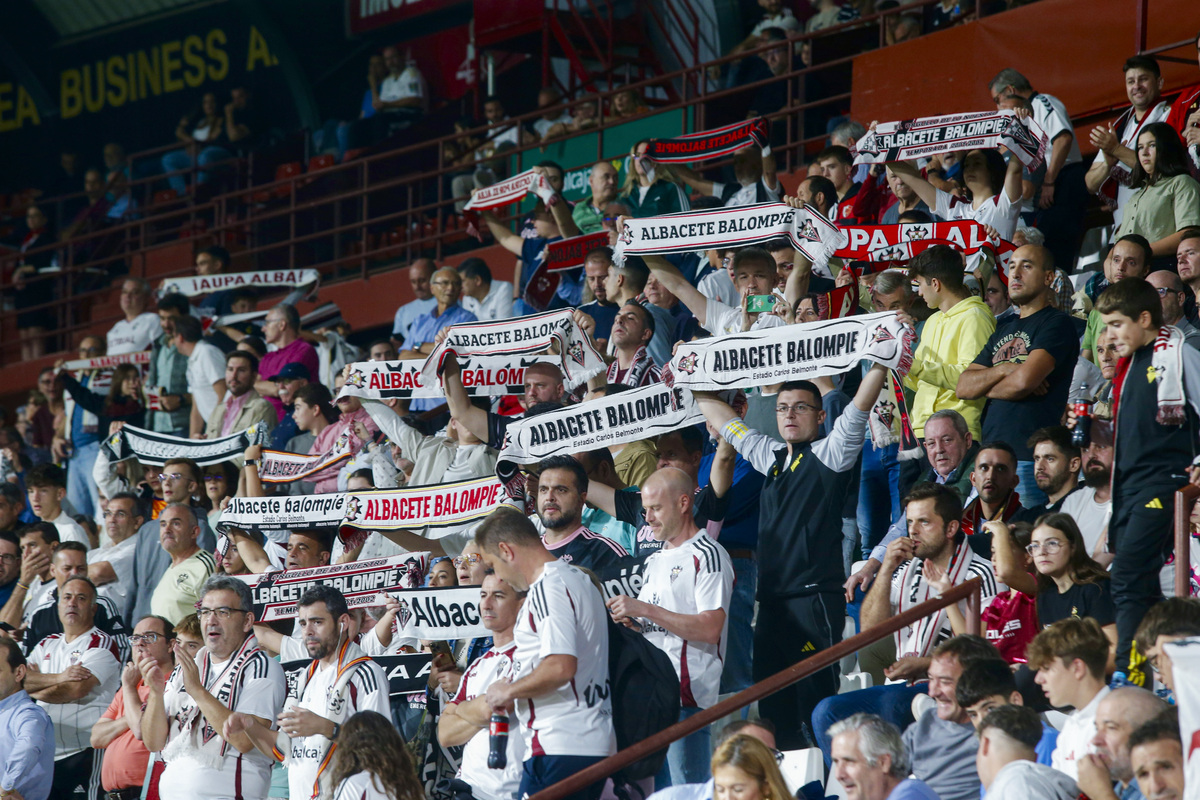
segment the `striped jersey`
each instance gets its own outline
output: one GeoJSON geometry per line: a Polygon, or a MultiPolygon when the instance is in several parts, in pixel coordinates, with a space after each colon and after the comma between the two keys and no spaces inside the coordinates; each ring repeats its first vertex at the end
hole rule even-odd
{"type": "Polygon", "coordinates": [[[65,672],[72,666],[83,666],[100,682],[80,700],[67,703],[39,703],[49,714],[54,724],[56,761],[76,754],[90,747],[91,729],[107,708],[120,684],[121,665],[118,659],[118,648],[113,638],[94,627],[68,641],[65,633],[57,633],[46,637],[35,646],[28,659],[43,674],[56,674],[65,672]]]}
{"type": "MultiPolygon", "coordinates": [[[[487,728],[479,731],[464,745],[458,778],[471,786],[473,795],[480,800],[506,800],[513,797],[520,784],[524,754],[523,742],[514,720],[510,728],[507,747],[507,764],[504,770],[489,769],[487,763],[490,747],[490,734],[487,728]]],[[[493,647],[471,663],[461,679],[458,692],[451,701],[456,704],[466,703],[485,693],[490,685],[500,680],[511,679],[515,642],[501,647],[493,647]]]]}

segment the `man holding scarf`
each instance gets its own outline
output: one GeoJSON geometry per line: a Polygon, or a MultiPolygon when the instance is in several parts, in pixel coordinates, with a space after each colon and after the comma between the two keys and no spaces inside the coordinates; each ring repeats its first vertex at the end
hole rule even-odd
{"type": "Polygon", "coordinates": [[[647,346],[655,332],[655,319],[645,306],[635,301],[628,301],[615,316],[610,337],[614,351],[614,359],[607,370],[607,381],[636,388],[660,382],[660,369],[648,352],[647,346]]]}
{"type": "Polygon", "coordinates": [[[163,689],[160,665],[152,659],[143,659],[139,665],[149,692],[142,718],[142,739],[150,751],[161,751],[167,765],[159,781],[161,800],[194,800],[198,798],[265,798],[269,790],[272,759],[257,752],[249,735],[225,724],[235,712],[252,717],[255,723],[272,729],[285,701],[286,683],[281,666],[260,649],[253,633],[253,600],[249,586],[237,578],[218,574],[206,581],[198,614],[206,645],[193,660],[177,639],[174,646],[177,665],[163,689]]]}

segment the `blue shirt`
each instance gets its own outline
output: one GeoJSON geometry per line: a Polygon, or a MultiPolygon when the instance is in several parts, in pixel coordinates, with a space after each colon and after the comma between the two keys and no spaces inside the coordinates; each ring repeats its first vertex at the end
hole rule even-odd
{"type": "Polygon", "coordinates": [[[437,300],[431,297],[425,300],[416,299],[400,307],[395,314],[392,335],[407,342],[412,324],[418,317],[436,308],[437,300]]]}
{"type": "Polygon", "coordinates": [[[939,795],[932,790],[927,784],[919,780],[909,778],[899,783],[889,794],[886,800],[940,800],[939,795]]]}
{"type": "Polygon", "coordinates": [[[618,308],[617,304],[608,302],[602,304],[594,300],[577,308],[592,317],[595,321],[595,338],[599,339],[608,340],[611,334],[611,330],[618,308]]]}
{"type": "Polygon", "coordinates": [[[283,418],[271,432],[269,447],[275,450],[286,450],[286,445],[289,440],[300,433],[293,416],[294,406],[285,406],[286,411],[283,418]]]}
{"type": "MultiPolygon", "coordinates": [[[[517,294],[523,297],[526,287],[536,268],[542,252],[549,243],[558,241],[563,237],[534,237],[523,241],[520,257],[522,264],[520,285],[517,294]]],[[[582,277],[580,283],[580,291],[582,291],[582,277]]]]}
{"type": "MultiPolygon", "coordinates": [[[[434,316],[437,307],[435,299],[433,309],[415,319],[409,329],[409,334],[405,340],[406,349],[414,349],[423,344],[433,342],[438,332],[447,327],[460,323],[476,321],[476,316],[457,304],[448,308],[440,316],[434,316]]],[[[415,398],[410,403],[410,411],[417,412],[431,410],[443,402],[435,398],[415,398]]]]}
{"type": "Polygon", "coordinates": [[[376,111],[373,104],[373,97],[372,92],[369,88],[364,91],[361,108],[361,119],[367,119],[375,115],[376,111]]]}
{"type": "MultiPolygon", "coordinates": [[[[759,519],[759,499],[765,477],[740,455],[736,456],[733,481],[729,495],[729,504],[718,540],[725,549],[755,549],[758,541],[759,519]]],[[[709,484],[714,453],[708,453],[702,457],[698,473],[698,486],[709,484]]]]}
{"type": "Polygon", "coordinates": [[[556,291],[556,295],[564,300],[568,306],[575,307],[579,306],[582,300],[583,286],[583,271],[579,270],[578,275],[571,277],[568,272],[561,274],[559,286],[556,291]]]}
{"type": "MultiPolygon", "coordinates": [[[[98,420],[92,415],[93,419],[90,431],[85,431],[84,424],[84,415],[88,413],[76,402],[73,409],[71,425],[71,436],[73,447],[78,448],[99,441],[100,435],[98,428],[98,420]]],[[[79,382],[84,388],[88,387],[93,376],[90,374],[81,376],[79,382]]]]}
{"type": "Polygon", "coordinates": [[[24,690],[19,690],[0,701],[0,753],[3,753],[3,771],[0,775],[0,789],[7,791],[14,790],[27,800],[46,800],[50,793],[54,768],[55,740],[52,722],[47,712],[34,702],[24,690]]]}

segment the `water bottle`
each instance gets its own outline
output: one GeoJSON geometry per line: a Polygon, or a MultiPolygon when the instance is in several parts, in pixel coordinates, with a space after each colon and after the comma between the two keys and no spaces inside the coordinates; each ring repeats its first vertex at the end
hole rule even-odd
{"type": "Polygon", "coordinates": [[[1113,675],[1112,679],[1109,685],[1110,689],[1115,690],[1126,687],[1137,686],[1129,680],[1126,673],[1122,671],[1116,671],[1113,675]]]}
{"type": "Polygon", "coordinates": [[[489,752],[486,765],[491,769],[504,769],[507,765],[507,749],[509,730],[509,715],[494,711],[490,717],[489,732],[489,752]]]}
{"type": "Polygon", "coordinates": [[[1076,417],[1076,422],[1071,435],[1071,440],[1074,445],[1082,449],[1087,447],[1090,441],[1090,428],[1092,420],[1092,403],[1089,399],[1087,383],[1080,386],[1080,401],[1074,403],[1072,407],[1076,417]]]}

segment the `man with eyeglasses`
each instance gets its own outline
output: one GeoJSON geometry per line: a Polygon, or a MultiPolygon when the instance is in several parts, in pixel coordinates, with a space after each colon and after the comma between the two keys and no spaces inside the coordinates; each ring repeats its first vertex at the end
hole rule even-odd
{"type": "MultiPolygon", "coordinates": [[[[23,644],[26,653],[30,653],[35,646],[47,637],[64,632],[58,607],[61,594],[66,583],[73,578],[88,577],[87,553],[83,546],[73,542],[63,542],[55,547],[50,568],[50,578],[54,579],[50,591],[39,597],[35,604],[28,605],[23,644]]],[[[110,599],[97,595],[94,604],[94,623],[97,628],[112,637],[118,658],[123,658],[128,652],[128,627],[110,599]]]]}
{"type": "Polygon", "coordinates": [[[1184,313],[1184,304],[1186,293],[1184,285],[1177,273],[1169,270],[1159,270],[1149,274],[1146,279],[1157,291],[1161,300],[1163,313],[1163,323],[1177,328],[1183,333],[1185,343],[1200,350],[1200,331],[1188,321],[1184,313]]]}
{"type": "Polygon", "coordinates": [[[281,666],[259,647],[253,632],[253,599],[249,585],[235,577],[214,574],[204,585],[198,613],[206,647],[192,660],[177,639],[174,645],[176,667],[163,688],[163,669],[146,658],[139,665],[149,691],[141,722],[142,740],[151,752],[162,751],[167,764],[159,783],[161,800],[219,800],[232,797],[265,798],[268,794],[273,760],[259,753],[247,734],[227,729],[225,723],[235,713],[247,714],[258,724],[273,730],[286,697],[286,681],[281,666]]]}
{"type": "Polygon", "coordinates": [[[1200,599],[1188,597],[1172,597],[1152,606],[1146,613],[1136,632],[1135,641],[1138,652],[1142,653],[1164,687],[1173,694],[1175,689],[1174,666],[1165,645],[1187,638],[1200,636],[1200,599]]]}
{"type": "Polygon", "coordinates": [[[436,304],[433,308],[417,317],[410,327],[404,350],[399,353],[399,359],[422,359],[432,351],[436,334],[442,329],[459,323],[476,321],[476,316],[461,306],[463,283],[461,275],[454,268],[444,267],[434,272],[430,285],[436,304]]]}
{"type": "Polygon", "coordinates": [[[104,514],[105,528],[111,544],[97,548],[88,554],[88,576],[97,586],[101,597],[105,597],[114,602],[118,608],[125,608],[132,579],[133,563],[137,541],[136,534],[145,521],[137,496],[127,491],[110,497],[104,514]]]}
{"type": "Polygon", "coordinates": [[[0,609],[7,603],[20,577],[21,565],[21,557],[19,541],[15,534],[7,530],[0,530],[0,609]]]}
{"type": "Polygon", "coordinates": [[[320,375],[319,359],[313,345],[301,338],[300,315],[294,305],[282,303],[270,309],[263,323],[263,340],[276,348],[264,355],[256,370],[258,377],[252,388],[273,406],[277,414],[276,421],[284,414],[283,402],[279,398],[278,385],[272,380],[288,363],[299,363],[307,369],[310,376],[320,375]]]}
{"type": "MultiPolygon", "coordinates": [[[[810,381],[792,381],[782,384],[775,403],[781,443],[747,427],[733,408],[710,393],[694,393],[707,421],[757,470],[766,476],[760,498],[758,561],[760,566],[758,596],[760,608],[754,646],[754,678],[758,681],[840,641],[845,613],[842,537],[830,533],[842,531],[842,513],[865,436],[866,422],[884,384],[886,369],[874,364],[863,378],[851,404],[846,407],[827,437],[817,440],[824,417],[820,390],[810,381]]],[[[839,691],[837,667],[833,666],[763,700],[763,714],[775,721],[783,750],[806,747],[812,740],[809,724],[816,702],[839,691]]]]}
{"type": "Polygon", "coordinates": [[[200,589],[217,568],[212,552],[200,548],[196,543],[200,531],[196,514],[189,505],[171,502],[158,518],[161,547],[170,556],[170,565],[158,582],[151,599],[151,612],[175,623],[191,612],[200,598],[200,589]]]}
{"type": "MultiPolygon", "coordinates": [[[[107,709],[91,729],[91,745],[105,751],[101,772],[101,784],[105,793],[104,800],[136,800],[140,797],[150,763],[150,752],[140,738],[143,709],[151,690],[144,681],[140,663],[152,663],[158,667],[160,680],[164,681],[174,668],[173,629],[169,621],[161,617],[150,615],[139,620],[130,639],[133,650],[132,660],[125,665],[121,675],[121,689],[117,691],[107,709]]],[[[156,791],[157,781],[152,784],[151,791],[156,791]]]]}

